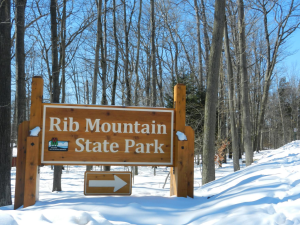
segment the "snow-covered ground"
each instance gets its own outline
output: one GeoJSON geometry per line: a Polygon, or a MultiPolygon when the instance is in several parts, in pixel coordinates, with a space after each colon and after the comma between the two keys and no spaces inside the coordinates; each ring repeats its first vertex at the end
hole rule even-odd
{"type": "MultiPolygon", "coordinates": [[[[157,176],[153,176],[153,169],[149,167],[139,167],[139,175],[134,178],[132,196],[83,196],[83,175],[86,167],[72,166],[63,171],[62,187],[64,191],[56,193],[51,192],[53,171],[48,166],[41,168],[40,199],[34,206],[13,210],[13,206],[0,207],[0,225],[28,224],[33,225],[60,224],[64,225],[71,224],[86,224],[90,225],[103,224],[197,224],[205,225],[214,224],[231,225],[235,224],[239,225],[252,224],[256,225],[275,224],[295,225],[300,223],[300,141],[295,141],[275,150],[268,150],[255,154],[253,165],[246,168],[243,164],[240,171],[233,173],[232,161],[228,160],[228,164],[223,164],[223,168],[216,169],[216,180],[201,187],[201,177],[199,167],[195,166],[195,198],[178,198],[169,196],[169,180],[163,190],[163,185],[168,172],[167,168],[161,166],[157,170],[157,176]]],[[[15,170],[12,170],[12,188],[14,191],[15,175],[15,170]]],[[[124,170],[124,167],[113,167],[113,170],[124,170]]]]}

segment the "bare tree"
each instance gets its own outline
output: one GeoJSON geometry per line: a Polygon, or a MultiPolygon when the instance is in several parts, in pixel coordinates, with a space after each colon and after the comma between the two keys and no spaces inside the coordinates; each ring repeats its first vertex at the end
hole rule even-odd
{"type": "Polygon", "coordinates": [[[115,105],[116,89],[117,80],[118,76],[118,69],[119,51],[119,43],[117,35],[117,31],[116,16],[116,0],[113,0],[113,30],[115,46],[115,56],[114,73],[113,83],[112,92],[112,99],[111,104],[114,105],[115,105]]]}
{"type": "Polygon", "coordinates": [[[214,154],[215,152],[215,135],[216,113],[218,88],[219,72],[220,65],[222,44],[223,38],[225,14],[225,0],[219,0],[215,1],[214,24],[213,29],[212,44],[210,50],[210,54],[208,71],[207,82],[207,89],[205,105],[204,133],[203,144],[203,162],[202,183],[205,184],[211,181],[215,180],[214,154]]]}
{"type": "Polygon", "coordinates": [[[155,23],[155,14],[154,10],[155,10],[154,4],[154,0],[150,0],[151,8],[151,59],[152,77],[152,106],[155,107],[156,107],[156,97],[157,99],[156,88],[157,75],[156,66],[156,58],[155,49],[156,51],[155,42],[155,28],[156,30],[155,23]]]}
{"type": "Polygon", "coordinates": [[[251,142],[251,138],[252,132],[251,133],[250,113],[249,100],[248,75],[247,71],[246,50],[245,25],[244,16],[244,5],[243,0],[238,0],[239,22],[238,20],[239,28],[239,50],[241,79],[242,105],[242,119],[243,135],[243,139],[244,147],[246,155],[246,165],[248,166],[252,164],[253,160],[253,151],[251,142]]]}
{"type": "Polygon", "coordinates": [[[107,5],[107,0],[104,0],[104,16],[103,14],[104,25],[102,29],[102,24],[101,19],[100,17],[100,24],[101,28],[100,33],[100,38],[101,56],[101,69],[102,73],[101,77],[102,83],[102,95],[101,104],[104,105],[108,105],[106,93],[107,85],[107,44],[107,36],[106,23],[107,25],[106,17],[107,5]],[[104,35],[102,34],[102,30],[104,28],[104,35]]]}
{"type": "Polygon", "coordinates": [[[10,4],[10,0],[2,0],[0,6],[0,70],[0,135],[0,175],[1,179],[0,186],[0,206],[10,205],[12,204],[11,197],[11,157],[12,155],[10,147],[10,135],[11,127],[10,123],[11,119],[11,35],[10,4]]]}
{"type": "Polygon", "coordinates": [[[201,14],[203,25],[204,38],[205,54],[205,59],[206,71],[206,75],[208,74],[209,64],[209,58],[210,42],[208,32],[208,26],[206,14],[206,8],[204,2],[204,0],[201,0],[201,14]]]}
{"type": "Polygon", "coordinates": [[[138,106],[139,102],[139,93],[138,93],[140,86],[138,70],[139,70],[140,51],[140,47],[141,31],[140,32],[141,25],[142,7],[142,0],[140,0],[140,5],[138,21],[137,28],[138,37],[137,38],[137,53],[136,57],[135,72],[136,79],[135,88],[135,105],[138,106]]]}
{"type": "Polygon", "coordinates": [[[68,0],[63,0],[63,8],[61,24],[61,61],[62,77],[61,81],[62,93],[61,103],[65,103],[65,99],[66,91],[65,89],[66,85],[65,77],[66,63],[66,26],[66,1],[68,0]]]}
{"type": "Polygon", "coordinates": [[[133,5],[129,18],[129,22],[127,22],[127,10],[126,1],[124,0],[122,0],[123,5],[124,19],[123,24],[124,22],[125,46],[124,66],[124,71],[126,90],[126,96],[125,105],[129,106],[133,103],[130,102],[132,101],[131,94],[131,87],[129,73],[129,37],[132,21],[132,19],[136,3],[136,0],[134,0],[133,5]]]}
{"type": "Polygon", "coordinates": [[[15,21],[15,48],[16,70],[16,108],[15,106],[16,112],[16,124],[18,125],[25,120],[26,116],[26,100],[25,67],[25,54],[24,45],[25,23],[25,12],[26,0],[16,0],[15,21]]]}
{"type": "Polygon", "coordinates": [[[197,0],[194,0],[194,6],[196,15],[197,29],[197,40],[198,56],[199,70],[198,72],[200,87],[203,88],[203,73],[202,56],[202,51],[200,35],[200,14],[197,0]]]}
{"type": "Polygon", "coordinates": [[[99,53],[101,42],[103,45],[102,24],[101,18],[102,16],[102,0],[99,0],[97,3],[97,37],[95,53],[94,70],[93,77],[92,96],[92,104],[96,104],[97,90],[97,80],[99,69],[99,53]]]}
{"type": "Polygon", "coordinates": [[[240,170],[239,159],[239,152],[238,137],[235,119],[234,95],[234,82],[232,65],[230,53],[229,39],[228,36],[227,23],[225,19],[224,39],[225,45],[225,51],[227,63],[227,68],[229,87],[228,89],[229,93],[229,108],[230,114],[231,134],[231,140],[233,152],[233,161],[234,171],[240,170]]]}
{"type": "MultiPolygon", "coordinates": [[[[57,9],[56,4],[56,0],[51,0],[50,6],[51,26],[51,32],[52,54],[52,78],[51,76],[53,86],[52,91],[52,98],[51,98],[53,103],[59,103],[60,88],[59,83],[59,75],[58,54],[58,45],[57,24],[57,18],[56,11],[57,9]]],[[[62,166],[54,166],[53,185],[52,191],[60,191],[62,190],[61,186],[61,182],[62,166]]]]}
{"type": "Polygon", "coordinates": [[[299,1],[290,0],[286,1],[276,0],[274,1],[260,0],[255,2],[256,8],[263,16],[263,23],[265,38],[265,43],[267,50],[266,55],[267,67],[265,73],[264,79],[263,92],[257,128],[258,130],[256,139],[260,136],[263,124],[264,124],[264,117],[266,109],[271,81],[274,74],[273,72],[276,64],[277,64],[281,47],[300,25],[300,21],[298,12],[300,5],[299,1]],[[272,16],[272,20],[276,23],[274,27],[270,27],[269,22],[270,16],[272,16]]]}

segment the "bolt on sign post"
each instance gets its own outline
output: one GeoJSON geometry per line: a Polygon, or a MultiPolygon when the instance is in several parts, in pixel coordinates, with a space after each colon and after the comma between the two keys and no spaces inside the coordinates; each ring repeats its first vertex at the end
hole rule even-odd
{"type": "MultiPolygon", "coordinates": [[[[176,85],[174,89],[174,109],[141,107],[102,106],[90,105],[56,104],[42,103],[43,89],[43,79],[35,76],[32,81],[31,108],[29,125],[29,131],[37,127],[41,128],[41,132],[36,137],[28,136],[28,128],[23,124],[19,129],[19,150],[22,146],[23,155],[18,155],[18,159],[25,165],[25,174],[19,173],[23,164],[18,162],[16,180],[24,181],[24,189],[22,183],[16,185],[16,207],[23,203],[24,207],[32,205],[38,200],[39,186],[39,180],[38,165],[92,165],[171,166],[170,194],[180,197],[193,197],[194,133],[191,127],[185,127],[185,116],[186,86],[181,84],[176,85]],[[179,141],[175,134],[177,130],[186,134],[188,141],[179,141]]],[[[85,174],[86,181],[85,194],[131,194],[131,184],[128,180],[128,174],[115,172],[98,174],[91,172],[85,174]],[[127,183],[117,191],[113,185],[125,184],[121,181],[127,183]],[[90,176],[93,181],[89,182],[90,176]]]]}

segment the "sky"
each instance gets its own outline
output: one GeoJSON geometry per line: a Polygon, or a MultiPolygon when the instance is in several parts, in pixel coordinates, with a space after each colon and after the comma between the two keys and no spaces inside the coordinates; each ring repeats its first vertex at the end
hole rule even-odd
{"type": "Polygon", "coordinates": [[[300,29],[296,30],[294,34],[292,35],[288,41],[288,50],[295,52],[295,53],[285,58],[282,63],[287,64],[285,65],[291,66],[294,64],[299,64],[300,62],[300,29]]]}
{"type": "MultiPolygon", "coordinates": [[[[12,206],[0,207],[0,225],[24,225],[33,224],[39,225],[58,224],[69,225],[80,224],[95,225],[102,224],[106,225],[117,224],[179,224],[224,225],[228,224],[233,225],[275,225],[279,224],[290,225],[300,225],[300,140],[290,143],[278,149],[255,152],[254,157],[254,163],[246,168],[244,161],[240,160],[241,170],[234,173],[231,158],[220,168],[216,168],[216,180],[202,186],[200,167],[195,164],[194,171],[194,198],[170,197],[169,180],[164,184],[169,171],[167,167],[158,167],[156,176],[153,175],[152,167],[139,167],[139,175],[135,176],[131,196],[84,196],[83,191],[84,182],[83,177],[85,166],[66,166],[62,176],[62,192],[52,192],[52,184],[53,172],[49,166],[41,167],[40,194],[40,199],[35,205],[25,208],[21,207],[15,211],[12,206]]],[[[113,171],[123,171],[129,169],[125,167],[112,167],[113,171]]],[[[15,177],[15,167],[12,171],[12,186],[14,191],[15,177]]],[[[99,166],[94,169],[99,170],[99,166]]]]}

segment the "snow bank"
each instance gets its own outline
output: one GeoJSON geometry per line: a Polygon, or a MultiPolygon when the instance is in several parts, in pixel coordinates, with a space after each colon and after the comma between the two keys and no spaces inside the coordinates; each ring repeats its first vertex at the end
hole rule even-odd
{"type": "MultiPolygon", "coordinates": [[[[257,225],[278,224],[293,225],[300,224],[300,141],[295,141],[275,150],[267,150],[254,154],[255,162],[249,167],[242,166],[241,170],[233,173],[232,161],[228,159],[228,164],[223,164],[223,168],[216,169],[216,180],[201,187],[200,167],[195,166],[195,199],[169,197],[169,181],[164,189],[162,188],[169,169],[162,167],[157,168],[157,176],[153,176],[153,171],[151,167],[139,167],[139,175],[134,178],[133,192],[131,196],[83,196],[83,176],[85,168],[77,166],[65,167],[62,177],[62,184],[63,192],[51,192],[53,171],[47,166],[41,168],[40,199],[34,206],[12,210],[12,206],[0,207],[0,225],[31,224],[86,224],[90,225],[99,224],[220,224],[253,224],[257,225]]],[[[12,185],[14,190],[15,169],[12,173],[12,185]]],[[[128,168],[119,166],[112,169],[119,171],[128,168]]]]}

